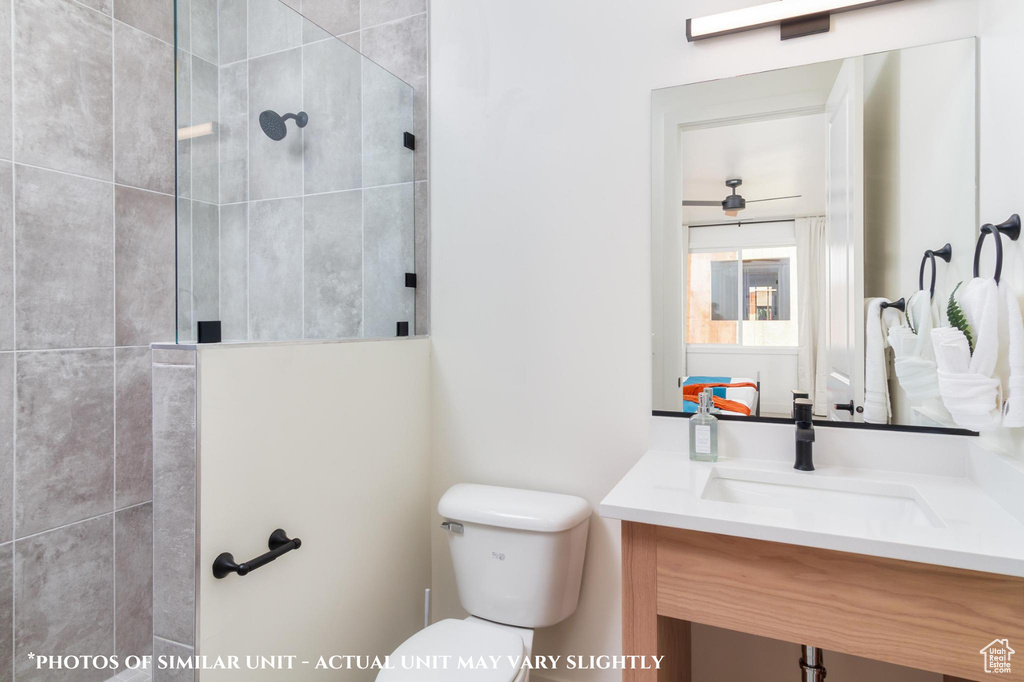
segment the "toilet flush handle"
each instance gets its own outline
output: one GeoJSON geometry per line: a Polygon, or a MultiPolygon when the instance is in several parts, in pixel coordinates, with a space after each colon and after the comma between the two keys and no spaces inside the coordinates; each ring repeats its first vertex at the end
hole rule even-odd
{"type": "Polygon", "coordinates": [[[456,522],[446,521],[441,524],[442,528],[449,532],[460,535],[464,533],[464,525],[456,522]]]}

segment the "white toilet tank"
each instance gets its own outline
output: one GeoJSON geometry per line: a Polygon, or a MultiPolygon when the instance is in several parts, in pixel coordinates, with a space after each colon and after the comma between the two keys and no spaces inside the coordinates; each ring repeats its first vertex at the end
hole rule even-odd
{"type": "Polygon", "coordinates": [[[444,517],[460,600],[464,608],[473,615],[491,621],[526,628],[550,627],[570,616],[577,608],[591,509],[586,501],[575,496],[481,485],[459,484],[449,489],[439,502],[438,511],[444,517]]]}

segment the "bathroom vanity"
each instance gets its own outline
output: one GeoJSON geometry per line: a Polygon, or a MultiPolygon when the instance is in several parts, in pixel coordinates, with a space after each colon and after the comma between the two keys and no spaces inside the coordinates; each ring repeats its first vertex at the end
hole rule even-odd
{"type": "MultiPolygon", "coordinates": [[[[623,644],[625,654],[667,656],[662,671],[625,671],[624,681],[690,680],[690,623],[699,623],[944,674],[946,680],[986,680],[984,649],[995,640],[1024,643],[1024,530],[1019,506],[1006,491],[1019,490],[1024,472],[1018,464],[985,449],[976,438],[900,433],[819,429],[814,473],[792,470],[792,425],[729,422],[722,425],[722,458],[716,463],[690,462],[685,451],[685,420],[654,417],[657,447],[644,456],[601,503],[601,515],[622,520],[623,644]]],[[[1024,680],[1024,659],[1000,675],[1001,679],[1024,680]]]]}

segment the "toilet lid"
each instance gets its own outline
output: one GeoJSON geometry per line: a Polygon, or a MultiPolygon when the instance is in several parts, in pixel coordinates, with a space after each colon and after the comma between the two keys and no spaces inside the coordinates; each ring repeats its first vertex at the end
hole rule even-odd
{"type": "Polygon", "coordinates": [[[519,673],[525,651],[523,639],[515,632],[496,625],[472,621],[448,619],[429,626],[407,640],[392,653],[389,659],[392,669],[380,670],[376,682],[492,682],[513,682],[519,673]],[[409,667],[430,659],[435,656],[436,666],[429,669],[409,667]],[[472,662],[473,667],[460,666],[460,660],[472,662]],[[493,665],[491,657],[495,657],[499,665],[493,665]],[[447,655],[447,669],[442,666],[447,655]]]}

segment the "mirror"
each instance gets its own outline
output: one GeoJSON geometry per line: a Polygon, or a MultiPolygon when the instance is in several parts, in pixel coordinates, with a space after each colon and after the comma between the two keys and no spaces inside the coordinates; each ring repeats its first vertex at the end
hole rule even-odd
{"type": "Polygon", "coordinates": [[[802,392],[812,399],[817,421],[944,428],[956,426],[937,394],[935,374],[916,360],[931,355],[929,327],[947,325],[947,301],[957,284],[970,278],[977,230],[976,39],[967,39],[658,90],[652,94],[653,405],[656,412],[694,413],[698,391],[714,385],[718,413],[755,418],[789,418],[794,395],[802,392]]]}

